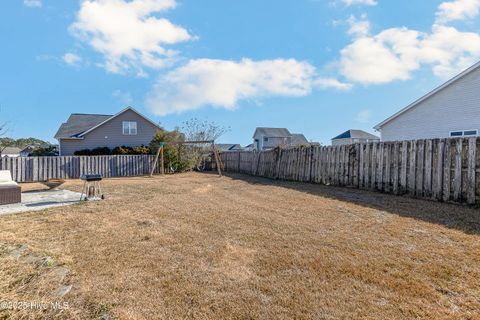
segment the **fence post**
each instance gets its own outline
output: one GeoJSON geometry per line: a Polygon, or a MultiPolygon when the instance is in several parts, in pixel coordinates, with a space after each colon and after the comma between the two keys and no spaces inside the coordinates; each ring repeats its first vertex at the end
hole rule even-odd
{"type": "Polygon", "coordinates": [[[454,184],[454,194],[453,196],[455,201],[461,200],[460,199],[462,195],[462,161],[463,143],[463,139],[458,139],[456,140],[455,159],[455,163],[454,184]]]}
{"type": "Polygon", "coordinates": [[[476,201],[476,146],[477,138],[469,138],[468,143],[468,157],[467,190],[467,202],[470,204],[474,204],[476,201]]]}

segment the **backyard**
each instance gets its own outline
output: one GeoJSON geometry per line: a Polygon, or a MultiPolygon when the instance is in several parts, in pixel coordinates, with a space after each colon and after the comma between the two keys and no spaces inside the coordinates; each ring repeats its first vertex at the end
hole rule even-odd
{"type": "MultiPolygon", "coordinates": [[[[269,180],[238,175],[219,178],[214,174],[186,173],[187,174],[103,180],[103,188],[107,196],[106,200],[13,215],[0,216],[0,302],[4,303],[0,319],[32,318],[85,319],[97,318],[110,319],[186,319],[324,319],[357,318],[401,319],[406,318],[464,319],[480,317],[480,213],[478,209],[357,190],[269,180]],[[4,302],[29,302],[58,303],[44,308],[14,308],[4,302]]],[[[62,187],[79,192],[82,181],[70,180],[62,187]]],[[[23,189],[37,189],[40,185],[28,184],[23,189]]]]}

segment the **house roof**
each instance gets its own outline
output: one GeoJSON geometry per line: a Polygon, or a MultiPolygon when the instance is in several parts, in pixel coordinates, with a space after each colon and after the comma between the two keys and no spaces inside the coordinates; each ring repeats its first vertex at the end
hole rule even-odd
{"type": "Polygon", "coordinates": [[[133,111],[146,120],[156,126],[160,128],[159,125],[147,118],[137,111],[131,107],[125,109],[114,115],[94,114],[85,114],[75,113],[70,116],[66,123],[62,124],[55,135],[55,139],[80,139],[86,134],[90,132],[100,126],[129,110],[133,111]]]}
{"type": "Polygon", "coordinates": [[[19,152],[31,152],[33,151],[35,147],[31,145],[29,145],[27,146],[20,150],[22,151],[19,152]]]}
{"type": "Polygon", "coordinates": [[[257,127],[255,131],[254,136],[258,133],[268,137],[290,137],[291,135],[288,129],[284,128],[275,128],[261,127],[257,127]]]}
{"type": "Polygon", "coordinates": [[[292,139],[291,140],[291,144],[293,145],[297,145],[308,144],[308,140],[306,138],[303,134],[298,134],[293,133],[295,134],[291,134],[292,139]]]}
{"type": "Polygon", "coordinates": [[[480,62],[477,63],[470,67],[451,79],[422,97],[406,107],[402,109],[390,117],[375,126],[374,129],[379,130],[386,124],[404,113],[413,108],[417,106],[424,101],[428,99],[439,92],[448,87],[457,81],[461,79],[467,75],[480,68],[480,62]]]}
{"type": "Polygon", "coordinates": [[[86,131],[94,127],[108,119],[110,119],[113,115],[87,114],[83,114],[75,113],[70,115],[70,116],[66,122],[62,124],[55,135],[55,139],[70,138],[77,138],[81,134],[86,131]]]}
{"type": "Polygon", "coordinates": [[[2,151],[1,153],[5,155],[8,154],[19,154],[21,150],[20,148],[16,147],[5,147],[2,151]]]}
{"type": "Polygon", "coordinates": [[[229,151],[234,150],[241,149],[241,148],[240,144],[215,144],[216,147],[221,151],[229,151]]]}
{"type": "Polygon", "coordinates": [[[333,140],[346,139],[352,138],[353,139],[364,139],[375,140],[379,140],[380,138],[374,135],[369,133],[362,130],[359,130],[351,129],[347,131],[331,139],[333,140]]]}

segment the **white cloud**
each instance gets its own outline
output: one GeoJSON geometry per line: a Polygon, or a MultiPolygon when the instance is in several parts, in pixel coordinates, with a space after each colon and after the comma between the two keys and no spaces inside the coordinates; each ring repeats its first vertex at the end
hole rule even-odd
{"type": "Polygon", "coordinates": [[[480,58],[480,35],[476,33],[458,31],[455,27],[434,24],[430,33],[426,33],[406,28],[393,28],[384,30],[375,35],[365,34],[358,32],[354,33],[354,41],[341,51],[340,66],[340,73],[349,81],[364,84],[380,84],[398,80],[406,80],[411,78],[412,72],[419,69],[424,65],[430,65],[435,75],[444,78],[450,77],[472,64],[480,58]]]}
{"type": "Polygon", "coordinates": [[[73,53],[68,52],[62,56],[63,61],[68,64],[74,66],[81,62],[82,58],[79,56],[73,53]]]}
{"type": "Polygon", "coordinates": [[[450,1],[441,3],[436,14],[438,23],[445,23],[450,21],[459,20],[471,19],[477,16],[480,12],[480,0],[454,0],[450,1]]]}
{"type": "Polygon", "coordinates": [[[364,124],[369,123],[371,120],[372,115],[373,115],[371,110],[361,110],[356,116],[355,121],[364,124]]]}
{"type": "Polygon", "coordinates": [[[342,82],[337,79],[333,78],[318,78],[313,81],[313,85],[317,88],[322,89],[331,89],[329,88],[335,89],[341,91],[346,91],[350,90],[353,86],[352,84],[342,82]]]}
{"type": "Polygon", "coordinates": [[[256,61],[245,59],[238,61],[203,59],[190,61],[186,64],[160,77],[147,98],[146,104],[155,114],[162,115],[197,109],[207,105],[233,110],[240,100],[257,99],[272,96],[298,97],[310,94],[315,83],[315,68],[309,63],[283,59],[256,61]]]}
{"type": "Polygon", "coordinates": [[[40,0],[24,0],[23,3],[26,6],[32,8],[38,8],[42,7],[42,1],[40,0]]]}
{"type": "Polygon", "coordinates": [[[367,15],[362,15],[360,20],[355,17],[352,14],[347,21],[349,25],[348,34],[355,36],[361,36],[368,35],[370,31],[371,24],[370,23],[367,19],[367,15]]]}
{"type": "Polygon", "coordinates": [[[84,0],[76,17],[76,21],[70,26],[71,33],[80,40],[87,43],[97,51],[103,54],[105,59],[104,68],[110,72],[117,73],[122,73],[133,70],[139,74],[145,74],[142,67],[160,68],[166,65],[176,55],[176,51],[166,48],[166,46],[194,39],[187,30],[174,24],[165,18],[157,18],[158,14],[166,10],[174,8],[176,4],[176,0],[135,0],[131,1],[119,0],[84,0]]]}
{"type": "Polygon", "coordinates": [[[366,5],[373,6],[378,4],[376,0],[341,0],[342,2],[348,6],[355,5],[366,5]]]}
{"type": "Polygon", "coordinates": [[[119,100],[121,102],[125,105],[131,105],[133,101],[133,100],[132,96],[130,92],[126,92],[116,89],[112,94],[112,96],[119,100]]]}

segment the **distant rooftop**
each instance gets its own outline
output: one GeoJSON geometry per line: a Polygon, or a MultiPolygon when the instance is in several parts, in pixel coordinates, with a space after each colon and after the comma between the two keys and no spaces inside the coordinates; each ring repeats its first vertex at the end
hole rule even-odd
{"type": "Polygon", "coordinates": [[[221,151],[228,151],[237,150],[241,149],[241,145],[239,144],[215,144],[216,147],[221,151]]]}
{"type": "Polygon", "coordinates": [[[308,144],[308,140],[306,138],[303,134],[293,133],[295,134],[291,134],[291,144],[293,145],[297,145],[308,144]]]}
{"type": "Polygon", "coordinates": [[[347,131],[331,139],[333,140],[346,139],[352,138],[353,139],[361,139],[376,140],[380,140],[380,138],[379,137],[369,133],[362,130],[359,130],[351,129],[347,131]]]}
{"type": "Polygon", "coordinates": [[[15,155],[20,153],[21,149],[17,147],[6,147],[0,152],[4,155],[11,154],[11,155],[15,155]]]}
{"type": "Polygon", "coordinates": [[[284,128],[277,128],[261,127],[257,127],[255,131],[256,134],[257,132],[263,135],[270,137],[289,137],[292,135],[291,134],[288,129],[284,128]]]}

